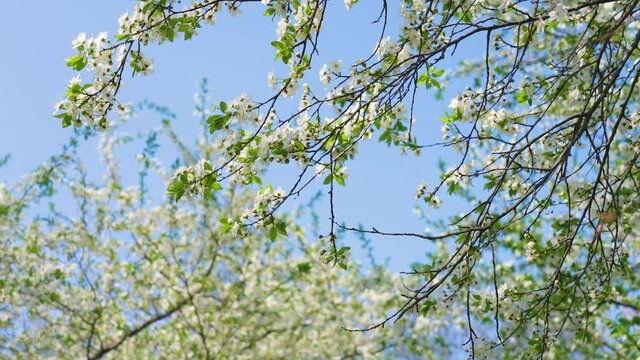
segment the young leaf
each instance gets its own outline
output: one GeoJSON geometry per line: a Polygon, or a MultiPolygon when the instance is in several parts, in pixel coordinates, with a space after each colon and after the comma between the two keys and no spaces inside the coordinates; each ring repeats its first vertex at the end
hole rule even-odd
{"type": "Polygon", "coordinates": [[[276,227],[277,226],[272,226],[269,230],[269,238],[271,241],[275,241],[278,235],[278,231],[276,227]]]}
{"type": "Polygon", "coordinates": [[[67,58],[66,62],[67,66],[74,69],[75,70],[79,71],[83,69],[87,64],[88,62],[86,58],[82,55],[78,54],[71,57],[67,58]]]}

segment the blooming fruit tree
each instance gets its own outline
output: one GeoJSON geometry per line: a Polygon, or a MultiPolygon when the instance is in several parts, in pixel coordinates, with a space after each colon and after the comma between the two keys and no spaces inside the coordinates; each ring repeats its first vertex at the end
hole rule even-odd
{"type": "Polygon", "coordinates": [[[80,36],[73,43],[77,52],[66,63],[77,71],[88,69],[93,77],[88,83],[73,79],[56,113],[64,126],[95,126],[106,131],[116,112],[128,112],[119,95],[124,74],[147,75],[153,71],[153,62],[142,52],[147,45],[189,40],[222,12],[259,11],[277,23],[276,38],[271,44],[277,60],[287,66],[287,72],[267,74],[275,94],[263,100],[244,94],[230,101],[219,100],[205,120],[212,138],[201,162],[175,171],[168,187],[169,197],[183,207],[183,198],[213,199],[216,193],[240,186],[261,187],[244,212],[225,217],[219,224],[227,231],[250,238],[253,231],[265,231],[276,244],[282,232],[277,209],[314,182],[324,183],[328,195],[330,223],[321,240],[324,262],[346,268],[350,249],[340,245],[339,230],[381,236],[412,236],[433,242],[440,249],[408,271],[402,305],[369,325],[350,330],[375,330],[415,312],[434,321],[443,314],[454,318],[450,325],[465,334],[460,342],[472,358],[495,357],[536,358],[598,355],[633,358],[639,351],[638,250],[640,155],[638,97],[640,26],[638,0],[443,0],[345,1],[346,11],[356,12],[361,7],[377,6],[381,11],[375,23],[381,33],[371,52],[349,65],[338,61],[320,65],[316,61],[328,12],[329,0],[192,1],[137,1],[130,12],[121,17],[116,35],[80,36]],[[437,209],[446,198],[461,197],[468,205],[465,213],[431,224],[432,232],[416,233],[344,226],[333,210],[334,186],[348,186],[347,162],[357,160],[361,142],[373,139],[417,156],[437,145],[452,152],[436,185],[419,184],[415,196],[419,202],[437,209]],[[457,91],[441,121],[442,142],[424,143],[414,128],[417,94],[427,91],[440,96],[446,91],[457,91]],[[261,173],[273,163],[298,163],[301,169],[293,186],[283,191],[262,184],[261,173]],[[468,43],[481,44],[476,58],[461,56],[455,50],[468,43]],[[400,30],[392,37],[387,26],[392,17],[400,19],[400,30]],[[289,110],[280,100],[287,97],[299,100],[298,110],[289,110]],[[316,90],[316,73],[325,90],[316,90]],[[453,83],[467,83],[466,89],[456,89],[453,83]]]}
{"type": "Polygon", "coordinates": [[[201,359],[222,358],[245,359],[317,358],[388,358],[445,353],[448,349],[437,344],[443,338],[423,339],[421,334],[446,328],[446,324],[415,317],[402,325],[368,333],[347,332],[342,329],[366,325],[397,305],[399,277],[376,265],[351,265],[347,270],[327,266],[318,255],[319,247],[305,240],[307,234],[293,222],[305,209],[278,217],[279,241],[268,241],[268,231],[256,231],[244,236],[227,229],[228,221],[242,213],[254,194],[241,187],[225,189],[208,198],[194,198],[178,207],[165,197],[155,201],[151,187],[154,181],[168,181],[172,170],[163,164],[158,154],[162,146],[176,144],[177,163],[189,163],[192,155],[204,156],[199,148],[179,139],[167,121],[163,126],[137,136],[115,127],[99,143],[105,170],[96,176],[77,155],[91,151],[83,137],[93,131],[78,132],[57,156],[24,177],[17,185],[0,184],[0,227],[2,255],[0,262],[0,357],[26,359],[201,359]],[[124,163],[137,162],[138,185],[126,187],[124,163]],[[138,149],[136,160],[118,155],[122,147],[138,149]]]}

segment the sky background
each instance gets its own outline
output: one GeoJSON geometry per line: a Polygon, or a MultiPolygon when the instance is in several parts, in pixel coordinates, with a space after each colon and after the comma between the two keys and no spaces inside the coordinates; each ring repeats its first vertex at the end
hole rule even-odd
{"type": "MultiPolygon", "coordinates": [[[[76,73],[65,66],[65,58],[74,54],[71,43],[78,33],[97,34],[102,31],[115,32],[118,17],[134,5],[132,0],[84,1],[61,0],[51,1],[40,0],[31,2],[9,1],[3,4],[6,17],[0,24],[0,43],[2,47],[0,62],[0,156],[11,153],[11,159],[7,166],[0,168],[0,181],[17,181],[21,175],[47,160],[50,155],[57,153],[70,134],[70,130],[62,128],[58,119],[52,117],[53,106],[63,93],[68,82],[76,73]]],[[[185,137],[194,139],[199,120],[193,117],[193,95],[201,79],[208,78],[212,98],[217,101],[231,99],[243,92],[251,93],[254,99],[263,99],[271,94],[266,79],[268,71],[283,69],[273,60],[274,52],[269,43],[275,39],[275,23],[263,16],[264,6],[257,3],[244,5],[242,13],[234,18],[227,15],[220,16],[215,25],[203,27],[195,39],[150,47],[145,53],[154,59],[155,73],[148,77],[126,77],[120,99],[134,104],[146,100],[169,107],[178,116],[174,124],[185,137]]],[[[428,149],[420,157],[400,155],[398,150],[373,141],[363,145],[356,161],[349,164],[350,176],[346,187],[336,190],[336,216],[351,226],[375,227],[385,231],[422,232],[426,225],[413,214],[415,189],[423,179],[432,185],[437,181],[437,159],[454,160],[446,151],[428,149]]],[[[346,64],[357,58],[367,57],[373,49],[379,35],[379,25],[372,24],[380,10],[378,2],[361,2],[348,12],[341,1],[330,2],[327,19],[320,41],[320,54],[307,81],[314,87],[320,87],[317,72],[323,62],[340,59],[346,64]]],[[[424,253],[433,248],[426,241],[411,238],[381,237],[373,239],[374,254],[378,260],[389,258],[389,269],[396,271],[407,270],[411,262],[425,259],[424,253]]],[[[448,101],[436,101],[431,94],[418,94],[415,133],[422,144],[439,139],[441,123],[436,119],[446,108],[448,101]]],[[[284,188],[292,182],[293,169],[276,167],[267,175],[271,182],[284,188]]],[[[142,113],[131,121],[134,127],[141,129],[159,125],[161,117],[152,113],[142,113]]],[[[399,28],[397,9],[391,8],[388,34],[392,36],[399,28]]],[[[456,205],[446,205],[439,211],[427,210],[429,217],[440,217],[457,210],[456,205]]],[[[97,154],[87,154],[85,160],[100,170],[97,154]]],[[[329,213],[324,203],[317,210],[325,221],[329,213]]],[[[297,201],[304,202],[315,192],[311,189],[297,201]]],[[[354,248],[358,243],[351,237],[343,240],[354,248]]],[[[363,257],[362,251],[354,251],[354,257],[363,257]]],[[[458,52],[472,54],[473,47],[458,52]]],[[[88,81],[89,73],[80,76],[88,81]]]]}

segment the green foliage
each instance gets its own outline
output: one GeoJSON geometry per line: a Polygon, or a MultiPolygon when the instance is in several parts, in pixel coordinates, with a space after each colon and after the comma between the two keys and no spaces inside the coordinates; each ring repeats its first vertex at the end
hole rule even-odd
{"type": "Polygon", "coordinates": [[[77,71],[81,70],[87,65],[88,61],[86,57],[81,54],[78,54],[68,58],[66,61],[67,66],[77,71]]]}

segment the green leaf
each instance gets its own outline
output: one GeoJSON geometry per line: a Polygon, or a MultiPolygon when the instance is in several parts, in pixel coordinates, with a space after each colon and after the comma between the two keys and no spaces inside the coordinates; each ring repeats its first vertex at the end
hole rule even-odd
{"type": "Polygon", "coordinates": [[[431,79],[428,73],[427,72],[423,72],[418,78],[417,81],[417,85],[420,86],[425,85],[427,89],[430,88],[431,84],[430,81],[431,79]]]}
{"type": "Polygon", "coordinates": [[[445,116],[437,118],[439,120],[446,124],[454,123],[457,120],[461,119],[462,115],[461,111],[458,109],[454,109],[454,110],[451,115],[449,113],[445,111],[445,116]]]}
{"type": "Polygon", "coordinates": [[[66,114],[65,115],[62,119],[62,127],[64,128],[68,127],[72,125],[72,119],[70,115],[66,114]]]}
{"type": "Polygon", "coordinates": [[[351,249],[350,247],[346,246],[342,247],[336,252],[336,255],[342,255],[351,249]]]}
{"type": "Polygon", "coordinates": [[[389,132],[388,130],[384,132],[383,132],[379,138],[379,142],[385,142],[390,146],[391,141],[391,137],[389,132]]]}
{"type": "Polygon", "coordinates": [[[275,225],[276,228],[278,232],[279,233],[285,236],[287,235],[286,224],[283,222],[277,222],[275,225]]]}
{"type": "Polygon", "coordinates": [[[142,12],[144,13],[148,13],[153,8],[157,7],[159,5],[154,2],[153,1],[148,3],[142,8],[142,12]]]}
{"type": "Polygon", "coordinates": [[[115,37],[116,40],[121,41],[125,41],[130,39],[132,35],[130,34],[116,34],[115,37]]]}
{"type": "Polygon", "coordinates": [[[272,47],[279,51],[283,51],[286,47],[281,41],[274,41],[272,42],[271,43],[272,47]]]}
{"type": "Polygon", "coordinates": [[[74,69],[75,70],[79,71],[83,69],[87,64],[88,62],[86,58],[82,55],[78,54],[71,57],[67,58],[66,62],[67,66],[74,69]]]}
{"type": "Polygon", "coordinates": [[[171,199],[176,202],[177,202],[181,199],[185,192],[185,186],[181,180],[176,178],[169,185],[167,189],[167,193],[170,198],[171,199]]]}
{"type": "Polygon", "coordinates": [[[526,102],[530,102],[529,96],[527,91],[524,87],[520,89],[520,91],[515,94],[515,99],[517,103],[522,104],[526,102]]]}
{"type": "Polygon", "coordinates": [[[52,274],[55,278],[60,280],[64,280],[65,276],[64,272],[63,271],[59,269],[55,269],[52,274]]]}
{"type": "Polygon", "coordinates": [[[162,35],[171,42],[173,42],[175,37],[175,31],[172,26],[168,25],[162,25],[159,30],[162,35]]]}
{"type": "Polygon", "coordinates": [[[39,253],[39,249],[37,245],[33,244],[31,244],[26,247],[27,252],[31,254],[37,254],[39,253]]]}
{"type": "Polygon", "coordinates": [[[418,77],[417,82],[417,86],[421,86],[423,85],[428,89],[434,87],[439,90],[442,90],[442,86],[440,84],[435,78],[440,76],[444,74],[444,70],[438,69],[430,72],[428,71],[423,73],[418,77]]]}
{"type": "Polygon", "coordinates": [[[278,235],[278,231],[276,227],[277,226],[272,226],[269,230],[269,238],[271,241],[275,241],[278,235]]]}
{"type": "Polygon", "coordinates": [[[212,134],[216,131],[221,129],[224,128],[231,118],[231,114],[216,114],[218,115],[213,115],[209,117],[206,121],[208,123],[209,127],[209,132],[212,134]]]}
{"type": "Polygon", "coordinates": [[[436,305],[436,301],[432,300],[426,300],[422,302],[422,306],[420,310],[421,315],[426,316],[431,309],[436,305]]]}
{"type": "Polygon", "coordinates": [[[308,273],[311,269],[311,264],[307,262],[305,262],[297,265],[297,268],[299,273],[308,273]]]}
{"type": "Polygon", "coordinates": [[[326,185],[330,183],[333,177],[332,174],[330,174],[324,179],[323,184],[326,185]]]}
{"type": "Polygon", "coordinates": [[[49,297],[50,301],[55,302],[59,301],[60,300],[60,296],[59,294],[54,292],[50,292],[49,295],[49,297]]]}
{"type": "Polygon", "coordinates": [[[0,217],[2,217],[8,214],[9,212],[9,206],[7,205],[0,204],[0,217]]]}

